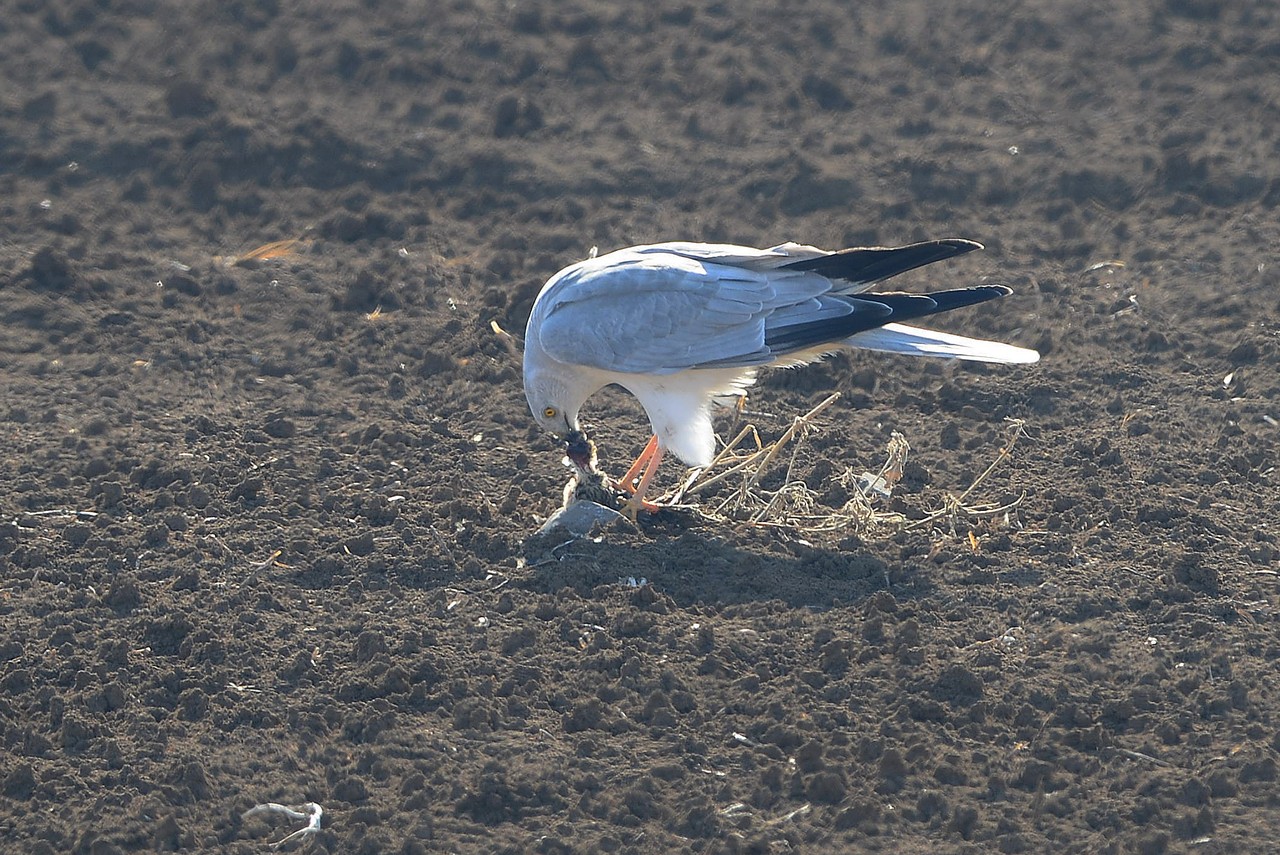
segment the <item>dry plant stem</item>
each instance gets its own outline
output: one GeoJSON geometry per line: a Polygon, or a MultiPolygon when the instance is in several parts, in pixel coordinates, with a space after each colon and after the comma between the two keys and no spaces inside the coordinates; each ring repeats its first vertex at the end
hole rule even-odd
{"type": "Polygon", "coordinates": [[[952,522],[952,536],[959,536],[954,527],[955,520],[963,513],[968,519],[980,519],[995,516],[1017,508],[1025,498],[1021,496],[1017,499],[1004,505],[985,507],[973,507],[960,505],[956,499],[949,497],[942,509],[902,527],[900,531],[910,531],[925,527],[944,518],[949,518],[952,522]]]}
{"type": "MultiPolygon", "coordinates": [[[[744,458],[740,458],[728,468],[719,473],[693,485],[687,492],[694,495],[722,481],[733,475],[751,467],[766,451],[762,449],[744,458]]],[[[708,467],[703,473],[710,471],[712,467],[708,467]]]]}
{"type": "MultiPolygon", "coordinates": [[[[752,516],[750,522],[754,524],[762,524],[784,498],[798,494],[801,498],[810,500],[806,504],[811,505],[812,493],[803,482],[795,482],[787,481],[779,490],[774,493],[765,506],[752,516]],[[799,488],[795,490],[789,490],[794,484],[799,488]]],[[[784,519],[795,522],[807,518],[807,516],[793,513],[784,514],[784,519]]]]}
{"type": "Polygon", "coordinates": [[[699,478],[704,470],[700,468],[696,468],[691,470],[683,482],[674,492],[669,499],[664,499],[664,503],[675,505],[680,503],[683,499],[690,486],[699,478]]]}
{"type": "Polygon", "coordinates": [[[911,449],[904,435],[897,431],[893,431],[887,448],[887,457],[877,476],[885,481],[891,490],[901,481],[906,462],[911,449]]]}
{"type": "MultiPolygon", "coordinates": [[[[805,434],[801,433],[793,445],[791,454],[784,477],[782,488],[775,492],[766,506],[754,515],[751,521],[757,523],[762,521],[773,509],[787,493],[792,483],[792,474],[799,451],[803,444],[805,434]]],[[[806,486],[801,483],[801,490],[807,490],[806,486]]]]}
{"type": "Polygon", "coordinates": [[[1022,497],[1004,505],[991,507],[979,508],[967,507],[963,503],[989,476],[1001,462],[1009,456],[1014,446],[1025,433],[1024,420],[1010,420],[1012,429],[1010,438],[1000,450],[996,458],[959,497],[948,497],[943,509],[902,527],[900,531],[910,531],[925,527],[943,518],[951,517],[953,530],[955,520],[961,512],[972,518],[992,516],[1016,508],[1022,501],[1022,497]]]}
{"type": "MultiPolygon", "coordinates": [[[[724,515],[725,510],[731,506],[736,510],[747,504],[753,494],[753,490],[763,473],[776,458],[785,444],[793,439],[800,429],[808,426],[813,417],[839,397],[839,393],[834,393],[804,415],[795,418],[792,425],[781,437],[735,465],[699,486],[705,486],[737,472],[752,469],[750,476],[746,478],[740,488],[718,505],[712,515],[724,515]]],[[[759,514],[750,522],[759,522],[759,514]]],[[[786,477],[790,477],[791,466],[786,477]]],[[[769,504],[758,499],[761,504],[769,504]]]]}
{"type": "Polygon", "coordinates": [[[1167,767],[1171,767],[1175,765],[1160,758],[1148,754],[1128,749],[1116,748],[1117,753],[1132,759],[1139,760],[1152,763],[1156,765],[1167,767]]]}
{"type": "MultiPolygon", "coordinates": [[[[739,502],[744,503],[765,471],[786,444],[791,441],[802,428],[808,426],[812,418],[840,397],[838,392],[829,396],[805,414],[794,418],[790,427],[779,439],[767,447],[764,457],[749,478],[745,481],[738,494],[739,502]]],[[[772,507],[773,501],[771,500],[762,511],[752,516],[751,522],[759,522],[763,512],[772,507]]],[[[772,498],[775,499],[785,491],[779,490],[772,498]]],[[[791,471],[788,466],[788,478],[791,471]]]]}
{"type": "Polygon", "coordinates": [[[781,437],[767,448],[767,454],[750,478],[743,487],[743,495],[755,486],[763,472],[777,455],[783,446],[789,442],[800,428],[808,426],[811,419],[841,396],[838,392],[829,396],[805,414],[794,418],[791,426],[781,437]]]}
{"type": "Polygon", "coordinates": [[[754,425],[748,424],[742,428],[735,438],[718,453],[709,466],[700,471],[699,475],[705,474],[714,470],[724,462],[740,443],[749,437],[755,438],[756,450],[726,470],[708,478],[704,481],[694,483],[686,489],[686,494],[695,494],[723,480],[735,472],[749,466],[764,449],[758,433],[754,425]]]}
{"type": "Polygon", "coordinates": [[[957,502],[962,504],[975,489],[982,484],[994,470],[1010,453],[1018,441],[1025,433],[1025,420],[1009,420],[1011,428],[1010,437],[1007,443],[1002,447],[997,456],[987,468],[958,498],[957,502]]]}
{"type": "Polygon", "coordinates": [[[282,549],[275,549],[266,559],[251,566],[245,577],[243,584],[248,584],[254,582],[262,571],[272,566],[283,553],[282,549]]]}
{"type": "Polygon", "coordinates": [[[518,361],[522,357],[520,346],[517,337],[512,334],[501,327],[496,320],[491,320],[490,327],[509,354],[512,357],[518,361]]]}
{"type": "MultiPolygon", "coordinates": [[[[788,528],[817,533],[852,529],[864,535],[876,529],[883,532],[915,530],[950,518],[953,532],[960,517],[973,520],[1005,514],[1020,505],[1022,498],[1000,505],[968,506],[964,504],[1004,460],[1024,433],[1024,422],[1010,419],[1011,434],[991,464],[958,496],[945,495],[942,508],[919,520],[909,521],[900,513],[875,510],[872,498],[861,485],[853,490],[853,498],[842,510],[826,514],[814,513],[816,496],[803,482],[791,480],[805,433],[815,416],[839,398],[839,393],[830,395],[806,413],[793,419],[791,426],[777,440],[763,445],[754,424],[742,427],[705,470],[692,472],[675,496],[694,495],[742,473],[744,481],[705,516],[724,521],[745,519],[750,525],[788,528]],[[765,473],[778,459],[786,443],[793,443],[782,487],[774,491],[761,491],[758,486],[765,473]],[[738,449],[752,438],[757,448],[744,454],[738,449]],[[737,516],[750,507],[746,516],[737,516]]],[[[886,459],[876,477],[891,489],[902,478],[902,470],[910,448],[904,437],[896,432],[889,442],[886,459]]]]}

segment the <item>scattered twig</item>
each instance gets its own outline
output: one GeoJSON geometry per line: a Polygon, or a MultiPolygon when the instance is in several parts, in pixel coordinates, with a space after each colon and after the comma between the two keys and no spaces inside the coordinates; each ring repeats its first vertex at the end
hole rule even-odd
{"type": "Polygon", "coordinates": [[[765,820],[763,824],[767,827],[775,826],[792,820],[799,816],[804,816],[808,814],[813,810],[809,803],[806,803],[773,819],[765,820]]]}
{"type": "Polygon", "coordinates": [[[509,355],[518,360],[522,357],[519,341],[516,336],[502,328],[496,320],[491,320],[490,325],[491,330],[497,337],[509,354],[509,355]]]}
{"type": "Polygon", "coordinates": [[[807,428],[813,417],[835,401],[840,397],[840,393],[833,393],[805,414],[794,418],[791,425],[785,433],[767,449],[767,453],[743,488],[744,494],[754,487],[765,470],[786,444],[791,441],[802,428],[807,428]]]}
{"type": "Polygon", "coordinates": [[[1014,446],[1025,434],[1025,424],[1024,420],[1008,419],[1011,428],[1009,439],[999,451],[996,458],[970,485],[959,497],[945,496],[943,508],[904,526],[902,531],[909,531],[927,527],[942,519],[950,519],[953,533],[957,519],[962,515],[970,519],[978,519],[996,516],[1012,510],[1020,505],[1023,500],[1022,496],[1004,505],[990,506],[965,506],[965,501],[991,474],[1003,460],[1009,457],[1014,446]]]}
{"type": "Polygon", "coordinates": [[[259,262],[287,256],[293,254],[296,250],[311,243],[300,238],[269,242],[237,256],[217,256],[214,260],[226,266],[252,266],[259,262]]]}
{"type": "MultiPolygon", "coordinates": [[[[798,436],[792,446],[791,455],[783,479],[784,487],[777,491],[765,507],[752,517],[752,522],[760,522],[770,513],[783,497],[789,494],[787,487],[792,484],[792,474],[796,460],[806,434],[806,430],[797,430],[802,427],[808,428],[808,420],[839,398],[839,393],[834,393],[806,414],[794,420],[790,431],[779,440],[778,447],[793,436],[798,436]]],[[[761,465],[761,469],[769,463],[769,457],[761,465]]],[[[807,488],[801,494],[807,496],[807,488]]]]}
{"type": "MultiPolygon", "coordinates": [[[[899,510],[885,507],[902,478],[910,447],[904,435],[893,431],[887,446],[885,460],[877,473],[848,470],[834,479],[847,490],[850,497],[839,510],[823,506],[819,494],[793,475],[800,458],[802,444],[817,415],[841,397],[835,392],[802,415],[794,417],[788,429],[776,440],[764,444],[755,424],[733,424],[734,435],[704,469],[691,470],[682,483],[659,501],[671,507],[685,499],[737,481],[712,509],[700,508],[699,513],[711,521],[746,523],[753,526],[788,529],[805,533],[854,532],[860,536],[881,535],[929,528],[948,519],[952,536],[962,537],[956,530],[961,520],[973,522],[1003,515],[1007,518],[1022,502],[1025,496],[1000,504],[966,504],[1025,435],[1025,422],[1008,418],[1009,436],[993,460],[960,495],[943,495],[941,507],[911,521],[899,510]],[[792,444],[780,487],[766,489],[760,486],[769,470],[780,462],[785,445],[792,444]]],[[[969,546],[977,552],[979,540],[972,529],[967,529],[969,546]]],[[[738,407],[739,417],[747,411],[738,407]]],[[[551,556],[538,563],[550,563],[551,556]]]]}
{"type": "Polygon", "coordinates": [[[962,504],[976,488],[983,483],[986,479],[995,469],[1010,453],[1020,438],[1025,435],[1025,421],[1020,419],[1007,419],[1010,425],[1010,436],[1005,446],[1000,449],[996,458],[961,495],[957,501],[962,504]]]}
{"type": "Polygon", "coordinates": [[[1152,763],[1159,766],[1170,767],[1174,765],[1168,761],[1140,752],[1128,749],[1120,748],[1116,748],[1115,751],[1123,756],[1136,760],[1152,763]]]}
{"type": "Polygon", "coordinates": [[[762,444],[757,429],[751,424],[744,426],[716,457],[708,467],[686,482],[679,491],[679,495],[697,494],[738,474],[744,475],[741,485],[714,510],[713,516],[735,515],[754,500],[758,505],[748,520],[755,525],[767,522],[767,518],[789,494],[794,496],[804,492],[798,482],[792,482],[791,477],[799,447],[799,441],[794,445],[784,478],[784,487],[770,495],[767,500],[756,496],[756,488],[761,478],[779,456],[783,448],[805,432],[810,427],[814,417],[840,397],[839,393],[833,393],[806,413],[793,419],[789,428],[776,440],[766,445],[762,444]],[[754,439],[755,450],[744,454],[734,453],[750,439],[754,439]]]}
{"type": "Polygon", "coordinates": [[[250,583],[256,581],[258,574],[273,565],[276,561],[284,552],[280,549],[276,549],[264,560],[251,566],[244,579],[244,583],[250,583]]]}
{"type": "Polygon", "coordinates": [[[764,447],[754,425],[746,425],[716,456],[708,467],[700,471],[700,475],[713,471],[722,464],[743,441],[750,437],[755,439],[756,451],[729,466],[725,471],[697,482],[687,488],[685,493],[696,494],[724,480],[729,476],[747,467],[764,452],[764,447]]]}

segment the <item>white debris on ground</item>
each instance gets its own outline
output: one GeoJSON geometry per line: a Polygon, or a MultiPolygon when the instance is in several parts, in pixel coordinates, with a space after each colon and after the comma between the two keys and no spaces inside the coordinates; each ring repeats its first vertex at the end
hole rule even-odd
{"type": "Polygon", "coordinates": [[[299,806],[287,806],[276,803],[266,803],[257,805],[242,814],[242,819],[269,813],[279,813],[298,821],[307,820],[306,826],[269,845],[272,850],[281,848],[285,843],[312,835],[320,831],[324,809],[317,803],[309,802],[299,806]]]}

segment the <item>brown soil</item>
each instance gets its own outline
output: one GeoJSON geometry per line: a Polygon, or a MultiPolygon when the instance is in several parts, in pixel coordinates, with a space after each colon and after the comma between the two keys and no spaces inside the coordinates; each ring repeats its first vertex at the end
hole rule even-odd
{"type": "MultiPolygon", "coordinates": [[[[263,851],[301,823],[241,814],[261,802],[323,804],[324,829],[287,847],[315,852],[1263,852],[1280,845],[1276,446],[1280,433],[1280,177],[1280,15],[1271,4],[1203,2],[837,3],[524,2],[13,0],[0,23],[0,581],[0,838],[9,852],[263,851]],[[946,329],[1039,347],[1046,358],[1034,368],[973,367],[858,353],[764,380],[752,399],[766,435],[837,389],[795,465],[830,509],[842,504],[838,475],[876,467],[892,429],[914,446],[899,506],[916,517],[964,490],[997,456],[1012,417],[1029,432],[970,499],[1022,503],[1006,517],[865,537],[675,519],[551,550],[524,543],[558,503],[567,472],[525,412],[518,363],[488,323],[518,331],[543,280],[589,251],[668,239],[845,246],[947,236],[982,240],[987,251],[902,278],[908,289],[1007,282],[1015,296],[941,321],[946,329]],[[296,239],[281,255],[236,265],[227,262],[269,241],[296,239]]],[[[587,410],[605,465],[615,472],[647,435],[636,403],[608,392],[587,410]]]]}

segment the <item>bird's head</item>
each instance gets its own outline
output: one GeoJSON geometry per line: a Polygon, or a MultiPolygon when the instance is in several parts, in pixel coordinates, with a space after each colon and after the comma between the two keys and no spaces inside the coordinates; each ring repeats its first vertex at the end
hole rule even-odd
{"type": "Polygon", "coordinates": [[[581,395],[574,394],[562,379],[552,374],[540,372],[525,373],[525,393],[532,415],[539,426],[561,439],[567,439],[571,433],[579,432],[579,411],[584,399],[581,395]]]}

